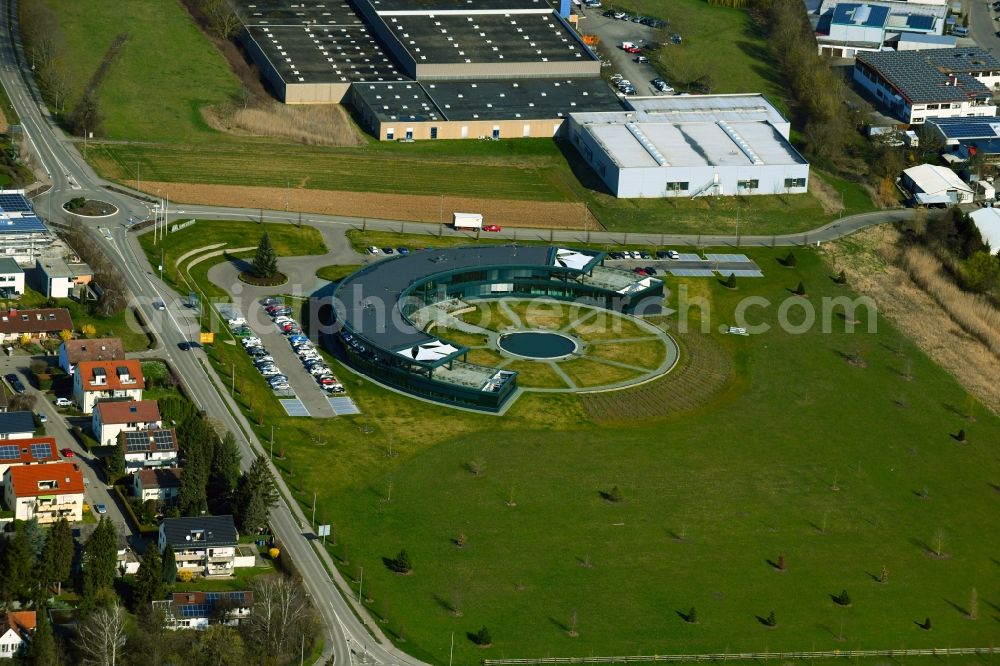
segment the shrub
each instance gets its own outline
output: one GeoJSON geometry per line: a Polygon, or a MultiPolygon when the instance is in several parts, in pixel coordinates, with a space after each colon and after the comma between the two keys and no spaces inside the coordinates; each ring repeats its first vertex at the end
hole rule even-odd
{"type": "Polygon", "coordinates": [[[781,264],[786,267],[797,267],[797,259],[791,250],[787,255],[782,259],[780,261],[781,264]]]}
{"type": "Polygon", "coordinates": [[[784,554],[780,554],[778,558],[776,568],[781,571],[784,571],[786,567],[785,558],[784,554]]]}
{"type": "Polygon", "coordinates": [[[957,441],[961,442],[965,442],[966,440],[966,433],[964,429],[960,429],[957,435],[956,436],[957,441]]]}
{"type": "Polygon", "coordinates": [[[776,620],[775,611],[772,610],[766,618],[765,617],[763,623],[767,626],[772,627],[776,626],[776,620]]]}
{"type": "Polygon", "coordinates": [[[690,609],[684,618],[686,622],[694,624],[698,622],[697,612],[695,607],[691,607],[690,609]]]}
{"type": "Polygon", "coordinates": [[[730,289],[735,289],[737,286],[736,277],[734,273],[730,273],[730,274],[726,281],[725,286],[730,289]]]}
{"type": "Polygon", "coordinates": [[[492,639],[489,631],[484,625],[480,630],[471,635],[472,641],[479,646],[487,646],[492,644],[492,639]]]}
{"type": "Polygon", "coordinates": [[[405,549],[401,549],[395,558],[386,558],[386,564],[389,569],[397,573],[406,574],[412,572],[412,564],[409,556],[405,549]]]}
{"type": "Polygon", "coordinates": [[[794,294],[800,296],[806,296],[806,290],[803,282],[801,280],[793,291],[794,294]]]}
{"type": "Polygon", "coordinates": [[[843,606],[848,606],[852,604],[850,597],[848,593],[845,588],[840,594],[835,596],[834,600],[838,605],[843,606]]]}
{"type": "Polygon", "coordinates": [[[834,280],[836,284],[845,285],[847,282],[847,278],[845,270],[841,270],[838,275],[834,280]]]}

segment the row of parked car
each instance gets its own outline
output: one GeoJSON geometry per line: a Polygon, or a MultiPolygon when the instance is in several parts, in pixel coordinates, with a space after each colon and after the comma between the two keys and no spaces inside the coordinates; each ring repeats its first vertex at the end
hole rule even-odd
{"type": "Polygon", "coordinates": [[[651,260],[654,256],[658,259],[668,259],[675,260],[680,258],[679,252],[672,250],[660,250],[653,253],[644,250],[640,251],[615,251],[609,252],[607,256],[611,259],[616,260],[651,260]]]}
{"type": "Polygon", "coordinates": [[[280,371],[273,357],[264,346],[259,337],[251,336],[240,339],[244,348],[252,360],[255,366],[274,391],[282,391],[290,389],[287,376],[280,371]]]}
{"type": "Polygon", "coordinates": [[[661,28],[666,26],[668,22],[667,20],[639,15],[633,16],[624,11],[612,9],[608,9],[601,14],[605,17],[631,22],[648,26],[652,28],[661,28]]]}
{"type": "Polygon", "coordinates": [[[265,299],[262,303],[276,325],[288,338],[289,344],[307,370],[316,380],[320,387],[329,393],[343,393],[345,390],[341,382],[337,379],[314,346],[295,321],[290,316],[290,309],[282,302],[277,299],[265,299]]]}

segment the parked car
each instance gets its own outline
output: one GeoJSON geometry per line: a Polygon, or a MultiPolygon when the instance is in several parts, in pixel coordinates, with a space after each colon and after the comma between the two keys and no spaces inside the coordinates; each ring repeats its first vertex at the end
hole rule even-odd
{"type": "Polygon", "coordinates": [[[676,251],[674,250],[670,250],[666,252],[669,259],[674,260],[680,259],[680,254],[676,251]]]}
{"type": "Polygon", "coordinates": [[[624,51],[631,54],[637,54],[641,53],[641,48],[637,46],[630,46],[624,48],[624,51]]]}
{"type": "Polygon", "coordinates": [[[647,251],[640,251],[640,257],[645,260],[648,260],[652,258],[649,252],[647,251]]]}
{"type": "Polygon", "coordinates": [[[71,400],[67,398],[63,397],[59,397],[55,399],[54,404],[59,407],[69,407],[73,404],[71,400]]]}
{"type": "Polygon", "coordinates": [[[634,58],[634,62],[641,64],[647,64],[649,63],[649,59],[645,56],[639,55],[634,58]]]}
{"type": "Polygon", "coordinates": [[[657,273],[656,269],[650,266],[648,266],[644,268],[646,275],[653,276],[657,275],[657,273]]]}
{"type": "Polygon", "coordinates": [[[482,226],[483,231],[492,232],[497,232],[501,231],[502,227],[498,225],[492,224],[482,226]]]}
{"type": "Polygon", "coordinates": [[[278,305],[283,304],[283,300],[273,297],[268,297],[261,300],[260,304],[264,306],[278,305]]]}
{"type": "Polygon", "coordinates": [[[378,247],[374,246],[369,246],[367,249],[368,254],[375,255],[379,254],[380,252],[378,247]]]}
{"type": "Polygon", "coordinates": [[[75,457],[74,451],[70,448],[67,447],[60,450],[61,456],[68,458],[75,457]]]}
{"type": "Polygon", "coordinates": [[[5,378],[10,386],[16,393],[21,394],[25,393],[25,388],[23,384],[15,373],[10,373],[5,376],[5,378]]]}
{"type": "Polygon", "coordinates": [[[602,16],[609,18],[614,18],[617,12],[612,9],[610,9],[603,12],[602,16]]]}
{"type": "Polygon", "coordinates": [[[660,250],[656,251],[655,255],[657,259],[666,259],[668,255],[668,252],[664,250],[660,250]]]}
{"type": "Polygon", "coordinates": [[[397,249],[398,254],[403,255],[407,255],[411,252],[410,251],[408,247],[403,246],[398,248],[397,249]]]}
{"type": "Polygon", "coordinates": [[[646,276],[646,272],[644,268],[640,267],[636,267],[632,270],[637,274],[642,276],[646,276]]]}
{"type": "Polygon", "coordinates": [[[94,504],[94,509],[97,514],[103,515],[107,513],[107,508],[105,504],[101,503],[94,504]]]}
{"type": "Polygon", "coordinates": [[[41,412],[37,412],[36,415],[40,423],[43,424],[47,423],[48,419],[46,415],[45,414],[41,412]]]}

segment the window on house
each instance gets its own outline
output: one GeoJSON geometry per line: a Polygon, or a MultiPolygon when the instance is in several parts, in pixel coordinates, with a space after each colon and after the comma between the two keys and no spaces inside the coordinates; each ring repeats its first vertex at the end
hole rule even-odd
{"type": "Polygon", "coordinates": [[[394,138],[394,128],[390,128],[386,130],[386,139],[389,140],[393,140],[394,138]]]}
{"type": "Polygon", "coordinates": [[[806,186],[806,178],[786,178],[784,182],[786,188],[800,188],[806,186]]]}
{"type": "Polygon", "coordinates": [[[438,129],[435,125],[430,128],[430,139],[437,139],[438,137],[438,129]]]}
{"type": "Polygon", "coordinates": [[[674,182],[668,182],[666,188],[667,192],[678,192],[687,191],[689,188],[689,181],[676,181],[674,182]]]}
{"type": "Polygon", "coordinates": [[[737,181],[737,189],[757,189],[759,186],[759,179],[743,179],[737,181]]]}

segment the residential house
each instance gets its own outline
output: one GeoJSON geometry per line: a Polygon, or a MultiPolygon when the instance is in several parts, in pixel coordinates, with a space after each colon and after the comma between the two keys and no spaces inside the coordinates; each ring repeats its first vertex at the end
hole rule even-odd
{"type": "Polygon", "coordinates": [[[168,467],[177,465],[179,456],[176,435],[174,429],[153,429],[149,430],[120,432],[119,443],[124,449],[125,467],[129,471],[145,468],[168,467]]]}
{"type": "Polygon", "coordinates": [[[132,359],[110,361],[82,361],[74,374],[74,401],[79,409],[86,414],[91,414],[95,405],[100,401],[114,399],[138,401],[142,399],[142,392],[145,385],[140,362],[132,359]]]}
{"type": "Polygon", "coordinates": [[[60,518],[65,517],[71,522],[82,520],[82,509],[84,501],[84,488],[83,475],[76,464],[68,462],[51,462],[37,465],[20,465],[9,467],[4,474],[4,494],[7,505],[14,512],[14,520],[29,520],[36,517],[39,523],[45,524],[55,522],[60,518]]]}
{"type": "Polygon", "coordinates": [[[9,467],[17,465],[28,465],[59,461],[59,455],[54,438],[50,437],[40,437],[14,440],[7,440],[0,442],[0,478],[9,467]]]}
{"type": "Polygon", "coordinates": [[[23,270],[14,259],[7,257],[0,257],[0,298],[9,298],[22,295],[24,293],[25,279],[25,275],[23,270]]]}
{"type": "Polygon", "coordinates": [[[922,164],[904,170],[901,180],[902,186],[911,193],[915,205],[932,206],[946,206],[972,202],[974,195],[972,187],[949,168],[930,164],[922,164]]]}
{"type": "Polygon", "coordinates": [[[120,360],[126,358],[121,338],[98,338],[96,339],[77,339],[63,342],[59,349],[59,366],[69,375],[74,374],[77,364],[84,361],[99,361],[120,360]]]}
{"type": "Polygon", "coordinates": [[[0,658],[10,659],[23,653],[36,627],[36,611],[6,611],[5,632],[0,637],[0,658]]]}
{"type": "Polygon", "coordinates": [[[112,446],[118,443],[119,435],[126,431],[139,431],[155,429],[163,426],[158,407],[158,403],[154,400],[142,400],[140,401],[106,401],[98,403],[93,410],[91,428],[95,438],[102,446],[112,446]]]}
{"type": "Polygon", "coordinates": [[[17,411],[15,412],[6,412],[0,413],[0,440],[18,440],[32,438],[36,428],[33,414],[28,411],[17,411]]]}
{"type": "Polygon", "coordinates": [[[178,571],[186,570],[198,575],[209,576],[224,576],[231,575],[237,566],[253,566],[253,557],[247,565],[237,555],[238,533],[231,515],[167,518],[162,521],[159,528],[158,546],[162,554],[168,544],[174,550],[178,571]]]}
{"type": "Polygon", "coordinates": [[[36,261],[36,282],[41,292],[50,298],[69,298],[78,286],[88,284],[93,276],[93,271],[87,264],[80,262],[70,264],[59,257],[39,257],[36,261]]]}
{"type": "Polygon", "coordinates": [[[15,342],[25,338],[34,341],[44,340],[51,335],[57,335],[63,330],[73,331],[73,324],[69,311],[64,308],[48,308],[44,309],[19,310],[12,309],[0,315],[0,342],[15,342]]]}
{"type": "Polygon", "coordinates": [[[236,626],[250,616],[253,606],[253,596],[251,591],[232,591],[228,592],[174,592],[168,600],[156,600],[152,602],[153,607],[162,610],[167,628],[174,629],[203,629],[214,623],[236,626]]]}
{"type": "Polygon", "coordinates": [[[906,123],[921,124],[929,117],[963,117],[996,116],[997,107],[993,99],[993,92],[1000,83],[1000,60],[980,47],[963,47],[951,49],[931,49],[900,51],[887,51],[858,53],[853,70],[854,81],[871,94],[889,113],[906,123]]]}
{"type": "Polygon", "coordinates": [[[133,475],[133,494],[141,502],[152,500],[160,503],[171,504],[175,502],[179,492],[181,473],[181,469],[176,467],[161,467],[157,468],[141,469],[135,471],[133,475]]]}

